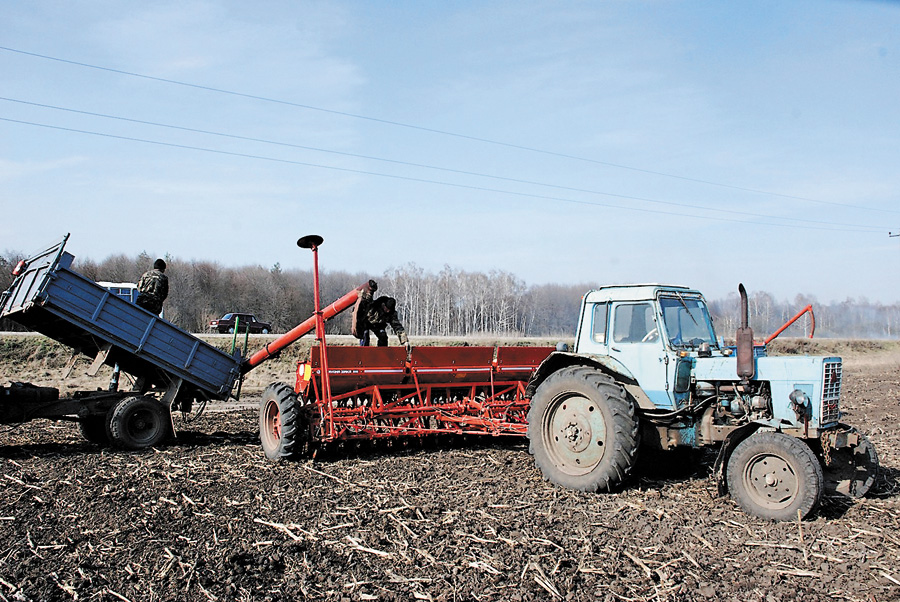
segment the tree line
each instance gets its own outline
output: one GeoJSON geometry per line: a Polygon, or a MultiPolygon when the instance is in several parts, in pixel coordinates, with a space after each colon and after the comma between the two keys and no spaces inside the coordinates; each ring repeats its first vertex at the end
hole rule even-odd
{"type": "MultiPolygon", "coordinates": [[[[376,275],[327,270],[319,275],[324,305],[374,277],[380,285],[377,294],[396,297],[400,319],[411,336],[466,336],[477,335],[573,337],[576,329],[582,295],[599,283],[529,285],[510,272],[495,270],[486,273],[467,271],[447,266],[435,273],[410,263],[376,275]]],[[[211,320],[231,311],[248,312],[272,324],[274,332],[286,332],[313,314],[313,279],[311,270],[283,269],[277,264],[269,268],[261,266],[226,267],[211,261],[183,260],[166,256],[171,293],[164,306],[165,318],[190,332],[205,332],[211,320]]],[[[813,305],[817,336],[841,338],[898,338],[900,334],[900,303],[888,305],[850,298],[840,302],[820,303],[814,297],[798,294],[792,301],[779,300],[767,292],[759,291],[749,294],[749,319],[758,339],[773,332],[809,303],[813,305]]],[[[152,264],[154,258],[144,253],[136,256],[113,255],[101,261],[77,258],[72,269],[95,281],[136,282],[152,264]]],[[[723,299],[708,299],[718,334],[730,339],[740,324],[740,301],[736,291],[723,299]]],[[[23,256],[19,253],[7,252],[0,256],[0,290],[5,290],[12,282],[11,270],[23,256]]],[[[329,333],[350,333],[348,311],[328,323],[329,333]]],[[[785,336],[804,336],[809,330],[810,317],[806,315],[787,331],[785,336]]],[[[0,330],[22,330],[8,320],[1,320],[0,330]]]]}

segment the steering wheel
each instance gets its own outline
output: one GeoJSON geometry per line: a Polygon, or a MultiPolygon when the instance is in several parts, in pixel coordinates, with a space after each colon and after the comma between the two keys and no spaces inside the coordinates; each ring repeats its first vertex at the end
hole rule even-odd
{"type": "Polygon", "coordinates": [[[647,333],[641,340],[641,342],[649,342],[657,339],[659,335],[658,327],[654,329],[647,333]]]}

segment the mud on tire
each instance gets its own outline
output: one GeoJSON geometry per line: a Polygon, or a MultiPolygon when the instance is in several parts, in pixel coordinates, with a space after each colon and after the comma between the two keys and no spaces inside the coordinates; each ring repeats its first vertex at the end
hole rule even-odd
{"type": "Polygon", "coordinates": [[[727,463],[727,483],[731,495],[745,512],[758,517],[772,520],[791,521],[809,515],[817,506],[822,496],[824,481],[822,466],[811,448],[800,439],[780,432],[757,431],[738,444],[727,463]]]}
{"type": "Polygon", "coordinates": [[[126,449],[137,450],[144,449],[158,445],[164,441],[172,432],[171,421],[168,409],[159,402],[151,398],[139,396],[122,399],[111,408],[108,417],[108,429],[109,440],[118,447],[126,449]]]}
{"type": "Polygon", "coordinates": [[[639,444],[639,424],[633,405],[626,397],[624,390],[610,377],[591,367],[577,366],[560,370],[549,377],[537,388],[528,413],[528,438],[535,461],[546,479],[560,486],[582,491],[608,491],[621,484],[633,470],[639,444]]]}
{"type": "Polygon", "coordinates": [[[267,458],[274,460],[281,459],[295,459],[305,455],[309,447],[309,430],[305,413],[302,408],[303,404],[291,387],[283,383],[272,383],[264,390],[260,404],[259,416],[260,438],[262,446],[267,458]]]}

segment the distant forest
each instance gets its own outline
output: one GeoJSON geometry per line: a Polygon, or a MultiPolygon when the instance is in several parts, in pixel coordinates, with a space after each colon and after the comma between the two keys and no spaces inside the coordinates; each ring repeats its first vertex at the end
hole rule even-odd
{"type": "MultiPolygon", "coordinates": [[[[373,277],[379,284],[378,294],[396,297],[401,320],[411,336],[467,336],[480,334],[518,336],[574,336],[582,294],[601,283],[529,285],[511,273],[503,271],[469,272],[446,266],[436,274],[410,263],[379,275],[330,271],[321,273],[322,303],[329,303],[373,277]]],[[[272,324],[274,332],[286,332],[313,314],[312,270],[284,270],[277,264],[269,269],[261,266],[225,267],[210,261],[185,261],[167,256],[170,295],[164,306],[165,318],[190,332],[205,332],[211,320],[231,311],[249,312],[272,324]]],[[[758,339],[766,337],[808,304],[813,306],[816,324],[816,337],[891,339],[900,336],[900,302],[889,306],[849,297],[842,302],[820,303],[813,297],[798,294],[793,300],[778,300],[765,291],[749,292],[750,325],[758,339]]],[[[133,257],[113,255],[100,262],[76,259],[73,269],[96,281],[135,282],[151,265],[154,258],[143,254],[133,257]]],[[[736,292],[723,299],[708,299],[719,337],[732,338],[740,320],[740,303],[736,292]]],[[[0,289],[5,290],[12,281],[11,271],[22,255],[8,252],[0,256],[0,289]]],[[[349,333],[349,311],[328,323],[330,333],[349,333]]],[[[807,336],[809,316],[802,317],[783,336],[807,336]]],[[[0,322],[1,330],[20,330],[18,326],[6,320],[0,322]]]]}

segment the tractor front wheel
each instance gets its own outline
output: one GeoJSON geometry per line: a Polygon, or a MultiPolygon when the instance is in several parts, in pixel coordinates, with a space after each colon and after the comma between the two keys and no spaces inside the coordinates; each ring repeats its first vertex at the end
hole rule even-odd
{"type": "Polygon", "coordinates": [[[583,491],[608,491],[622,483],[630,473],[635,463],[639,442],[639,424],[632,403],[626,398],[624,390],[609,376],[591,367],[578,366],[563,369],[551,375],[538,387],[529,409],[527,434],[535,461],[546,479],[563,487],[583,491]]]}
{"type": "Polygon", "coordinates": [[[307,450],[309,439],[309,430],[304,419],[301,401],[289,386],[283,383],[273,383],[268,386],[263,393],[260,405],[259,423],[261,444],[267,458],[274,460],[281,459],[294,459],[300,457],[307,450]]]}
{"type": "Polygon", "coordinates": [[[734,450],[727,464],[727,480],[730,493],[743,510],[749,514],[762,518],[781,521],[790,521],[805,517],[810,514],[820,501],[824,486],[823,472],[820,462],[808,445],[798,438],[779,432],[759,431],[744,439],[734,450]]]}

